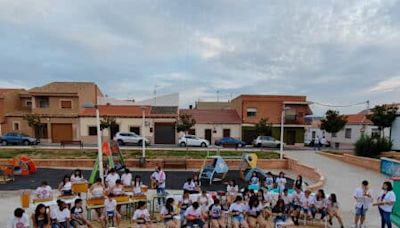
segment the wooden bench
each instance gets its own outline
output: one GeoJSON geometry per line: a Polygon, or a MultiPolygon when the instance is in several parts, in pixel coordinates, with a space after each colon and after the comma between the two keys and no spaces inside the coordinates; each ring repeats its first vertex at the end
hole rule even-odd
{"type": "Polygon", "coordinates": [[[83,149],[83,144],[81,140],[63,140],[60,142],[60,146],[64,148],[66,144],[67,145],[79,145],[81,149],[82,147],[83,149]]]}
{"type": "Polygon", "coordinates": [[[164,163],[164,168],[182,168],[187,169],[187,166],[186,159],[174,160],[176,159],[166,159],[162,162],[164,163]]]}

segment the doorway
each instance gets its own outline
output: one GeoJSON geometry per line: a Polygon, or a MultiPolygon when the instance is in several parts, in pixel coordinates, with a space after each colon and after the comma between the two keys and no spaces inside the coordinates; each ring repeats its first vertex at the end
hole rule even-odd
{"type": "Polygon", "coordinates": [[[211,143],[212,134],[212,130],[210,129],[205,129],[205,134],[204,132],[205,138],[205,139],[209,141],[211,144],[212,142],[211,143]]]}
{"type": "Polygon", "coordinates": [[[290,129],[286,131],[286,140],[287,145],[294,145],[296,142],[296,130],[290,129]]]}

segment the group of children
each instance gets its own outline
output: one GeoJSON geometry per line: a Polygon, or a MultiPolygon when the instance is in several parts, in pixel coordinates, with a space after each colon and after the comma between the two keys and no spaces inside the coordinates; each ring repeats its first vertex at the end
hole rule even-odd
{"type": "Polygon", "coordinates": [[[204,189],[196,200],[190,194],[201,188],[196,177],[190,178],[185,182],[183,188],[184,192],[181,200],[176,204],[173,198],[168,199],[166,205],[161,211],[161,215],[166,225],[172,228],[178,228],[183,224],[189,227],[196,225],[199,227],[205,227],[209,226],[214,228],[225,227],[229,217],[234,228],[245,227],[243,228],[269,227],[268,219],[279,225],[299,225],[299,219],[302,217],[309,220],[314,219],[318,216],[322,221],[328,215],[328,222],[332,225],[332,221],[335,217],[342,228],[343,223],[339,213],[339,205],[336,195],[333,193],[327,197],[323,189],[318,190],[314,195],[310,190],[303,191],[303,181],[301,176],[298,176],[291,187],[295,190],[290,195],[287,186],[287,181],[283,171],[276,178],[270,172],[262,182],[255,172],[247,185],[240,188],[233,179],[227,183],[225,199],[223,202],[218,196],[211,197],[204,189]],[[249,186],[260,186],[255,190],[249,186]],[[273,193],[271,189],[277,189],[277,193],[273,193]]]}
{"type": "MultiPolygon", "coordinates": [[[[197,175],[190,178],[183,185],[184,192],[181,199],[176,200],[172,197],[167,197],[165,202],[160,209],[160,216],[166,226],[172,228],[178,228],[182,226],[193,227],[193,226],[219,228],[225,227],[229,218],[234,228],[244,227],[242,228],[269,227],[269,219],[276,224],[290,224],[299,225],[299,218],[314,219],[318,214],[322,220],[327,216],[330,224],[333,218],[337,218],[339,223],[343,228],[343,224],[338,212],[339,206],[335,193],[327,197],[321,188],[314,196],[309,190],[303,191],[303,182],[302,177],[298,176],[291,187],[295,190],[290,194],[287,188],[288,184],[285,176],[282,171],[276,178],[270,172],[262,181],[255,172],[247,186],[238,186],[233,179],[227,183],[225,198],[213,196],[203,189],[197,175]],[[258,185],[258,189],[249,188],[252,185],[258,185]],[[194,199],[192,194],[200,193],[194,199]],[[271,189],[279,189],[274,194],[271,189]]],[[[144,194],[141,190],[142,182],[140,176],[132,177],[132,174],[127,168],[121,176],[111,168],[106,176],[104,185],[100,178],[89,188],[90,199],[104,199],[104,208],[96,209],[98,221],[105,227],[111,222],[118,227],[121,217],[120,207],[112,196],[125,195],[125,190],[129,187],[134,194],[144,194]]],[[[77,227],[81,225],[93,226],[83,215],[82,199],[77,198],[72,207],[61,200],[57,200],[57,207],[50,210],[43,204],[37,205],[35,212],[30,216],[34,228],[45,228],[50,227],[58,228],[77,227]]],[[[132,222],[143,228],[153,228],[146,202],[139,202],[132,216],[132,222]]],[[[75,170],[71,176],[65,176],[59,185],[59,189],[62,195],[72,195],[72,183],[85,181],[80,170],[75,170]]],[[[52,188],[44,181],[35,191],[36,197],[43,199],[52,198],[52,188]]],[[[15,214],[15,221],[24,223],[26,219],[22,209],[16,209],[15,214]]],[[[13,227],[28,227],[26,226],[10,226],[13,227]]]]}

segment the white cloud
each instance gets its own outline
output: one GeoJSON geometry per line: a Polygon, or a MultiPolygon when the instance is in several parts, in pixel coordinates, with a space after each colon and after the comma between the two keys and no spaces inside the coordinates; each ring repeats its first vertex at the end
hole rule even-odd
{"type": "Polygon", "coordinates": [[[224,52],[231,52],[235,50],[234,46],[228,44],[223,42],[221,39],[215,37],[207,36],[202,36],[197,39],[197,44],[195,44],[195,48],[200,56],[204,59],[211,59],[216,57],[220,55],[224,52]]]}
{"type": "Polygon", "coordinates": [[[390,92],[400,88],[400,76],[396,76],[398,77],[393,77],[382,81],[380,82],[375,86],[370,89],[371,92],[390,92]]]}

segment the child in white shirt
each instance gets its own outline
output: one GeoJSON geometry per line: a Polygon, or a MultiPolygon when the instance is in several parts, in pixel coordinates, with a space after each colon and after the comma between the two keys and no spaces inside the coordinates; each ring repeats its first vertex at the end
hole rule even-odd
{"type": "Polygon", "coordinates": [[[125,169],[125,172],[122,174],[121,179],[122,183],[124,186],[128,186],[128,187],[132,185],[132,174],[131,174],[129,169],[125,169]]]}
{"type": "Polygon", "coordinates": [[[151,223],[150,216],[149,212],[146,207],[146,202],[142,201],[141,200],[138,204],[138,209],[136,209],[132,218],[132,222],[135,222],[141,228],[152,228],[153,226],[151,223]]]}
{"type": "Polygon", "coordinates": [[[110,197],[107,197],[104,202],[104,214],[102,215],[100,219],[101,219],[103,226],[103,227],[107,227],[107,225],[109,218],[112,218],[114,224],[117,224],[118,227],[120,222],[121,217],[117,210],[116,211],[117,205],[117,201],[114,199],[110,197]]]}
{"type": "Polygon", "coordinates": [[[29,220],[25,212],[22,208],[16,208],[14,212],[14,217],[8,221],[7,228],[29,228],[29,220]]]}
{"type": "Polygon", "coordinates": [[[42,199],[47,199],[52,198],[52,188],[50,187],[46,181],[43,181],[39,187],[34,192],[37,197],[37,198],[42,199]]]}

